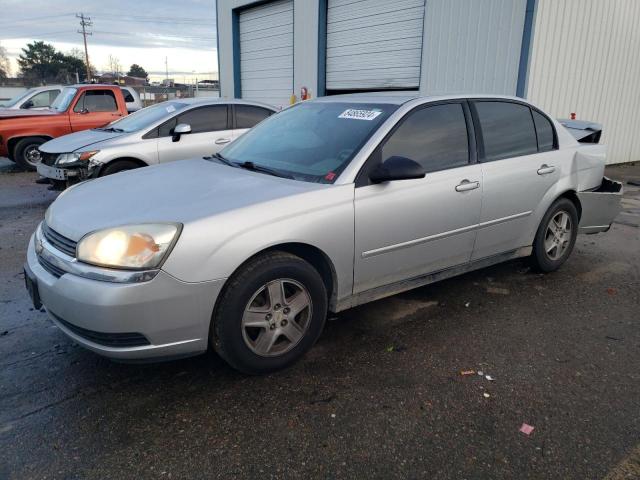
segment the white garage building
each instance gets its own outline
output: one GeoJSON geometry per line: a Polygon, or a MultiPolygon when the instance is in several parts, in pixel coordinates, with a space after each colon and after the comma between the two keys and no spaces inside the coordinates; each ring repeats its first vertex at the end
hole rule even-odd
{"type": "Polygon", "coordinates": [[[288,105],[293,94],[299,99],[304,86],[312,97],[360,91],[416,91],[423,95],[450,93],[493,93],[515,95],[527,98],[555,116],[567,117],[574,111],[579,119],[591,120],[604,124],[603,141],[609,145],[609,163],[640,161],[640,89],[636,86],[640,73],[640,2],[635,0],[239,0],[217,0],[218,51],[221,95],[263,101],[282,106],[288,105]]]}

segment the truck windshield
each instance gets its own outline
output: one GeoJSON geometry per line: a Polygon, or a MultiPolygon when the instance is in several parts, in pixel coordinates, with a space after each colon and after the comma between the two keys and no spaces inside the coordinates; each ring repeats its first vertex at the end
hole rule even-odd
{"type": "Polygon", "coordinates": [[[172,101],[165,102],[147,107],[115,121],[105,127],[97,130],[112,130],[129,133],[138,131],[147,127],[165,118],[168,118],[177,112],[185,108],[188,104],[172,101]]]}
{"type": "Polygon", "coordinates": [[[55,100],[51,105],[50,108],[59,112],[63,112],[67,110],[77,91],[76,88],[69,87],[65,87],[55,100]]]}
{"type": "Polygon", "coordinates": [[[0,102],[0,107],[12,107],[16,105],[31,94],[31,93],[36,89],[32,88],[25,91],[10,99],[3,102],[0,102]]]}
{"type": "Polygon", "coordinates": [[[258,171],[269,171],[300,180],[321,183],[332,183],[369,138],[397,107],[398,105],[386,104],[335,102],[312,102],[299,104],[270,117],[222,150],[220,154],[223,160],[239,166],[258,171]]]}

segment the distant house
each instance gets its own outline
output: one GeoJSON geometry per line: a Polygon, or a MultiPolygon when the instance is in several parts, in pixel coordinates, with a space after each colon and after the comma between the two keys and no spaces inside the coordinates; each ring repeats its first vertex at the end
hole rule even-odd
{"type": "Polygon", "coordinates": [[[109,72],[101,74],[98,78],[98,82],[108,84],[116,84],[134,86],[142,86],[146,85],[147,81],[145,78],[140,77],[136,77],[125,75],[120,75],[109,72]]]}

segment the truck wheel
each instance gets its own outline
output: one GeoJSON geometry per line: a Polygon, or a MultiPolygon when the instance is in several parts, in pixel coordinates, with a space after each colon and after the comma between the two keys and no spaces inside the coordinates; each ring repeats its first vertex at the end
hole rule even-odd
{"type": "Polygon", "coordinates": [[[313,345],[319,337],[324,327],[327,310],[327,291],[320,275],[309,263],[297,256],[284,252],[271,252],[257,257],[250,261],[231,277],[220,298],[212,320],[213,324],[210,330],[210,342],[221,357],[237,370],[250,374],[268,373],[289,366],[302,357],[313,345]]]}
{"type": "Polygon", "coordinates": [[[110,163],[104,167],[101,171],[99,175],[101,177],[109,175],[123,171],[139,168],[139,164],[133,161],[129,160],[119,160],[110,163]]]}
{"type": "Polygon", "coordinates": [[[34,171],[37,165],[41,160],[41,154],[39,150],[40,146],[48,140],[38,137],[28,137],[19,140],[14,149],[14,153],[13,155],[15,163],[24,169],[34,171]]]}
{"type": "Polygon", "coordinates": [[[532,256],[531,257],[534,268],[542,272],[549,272],[557,270],[567,259],[571,254],[576,240],[578,229],[578,217],[577,210],[573,202],[566,198],[560,198],[554,202],[544,216],[540,224],[534,240],[532,256]]]}

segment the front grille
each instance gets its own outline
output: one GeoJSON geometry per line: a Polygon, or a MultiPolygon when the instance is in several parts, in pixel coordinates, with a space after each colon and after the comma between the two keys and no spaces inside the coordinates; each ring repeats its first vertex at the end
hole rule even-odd
{"type": "Polygon", "coordinates": [[[58,153],[49,153],[40,151],[41,159],[41,163],[46,164],[44,165],[52,166],[54,165],[59,155],[58,153]]]}
{"type": "Polygon", "coordinates": [[[108,333],[89,330],[72,324],[62,319],[53,313],[49,312],[52,316],[66,328],[84,339],[103,346],[119,348],[134,347],[150,345],[150,343],[146,337],[139,333],[108,333]]]}
{"type": "Polygon", "coordinates": [[[38,261],[43,268],[49,273],[57,278],[59,278],[64,274],[68,272],[54,265],[38,254],[38,261]]]}
{"type": "Polygon", "coordinates": [[[44,222],[42,224],[42,231],[45,238],[53,247],[72,257],[76,257],[76,248],[77,242],[69,239],[61,235],[52,229],[44,222]]]}

